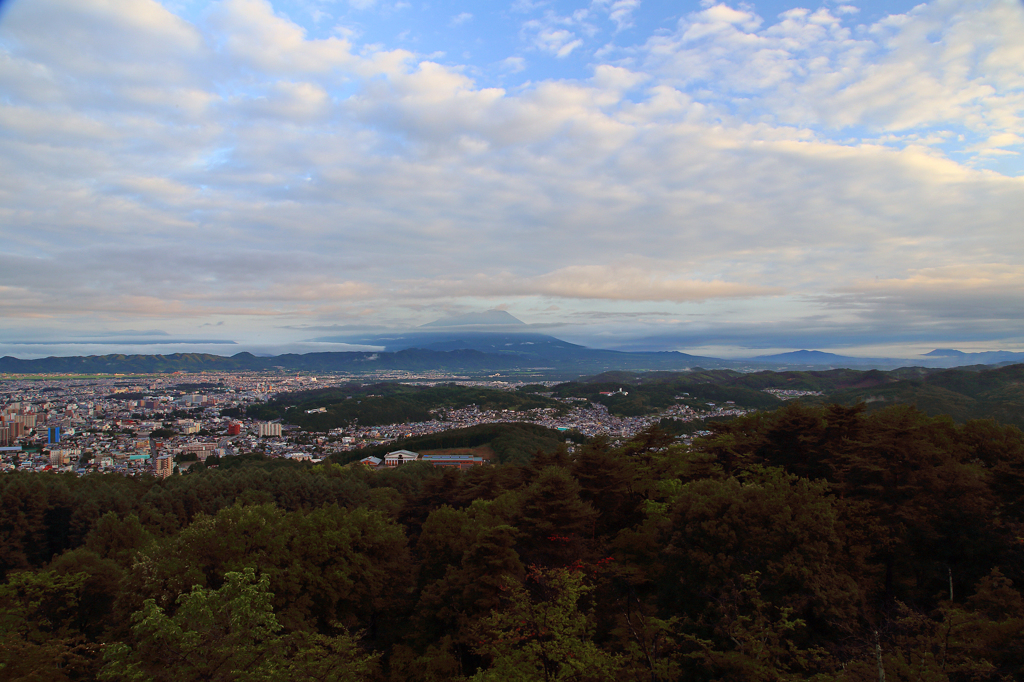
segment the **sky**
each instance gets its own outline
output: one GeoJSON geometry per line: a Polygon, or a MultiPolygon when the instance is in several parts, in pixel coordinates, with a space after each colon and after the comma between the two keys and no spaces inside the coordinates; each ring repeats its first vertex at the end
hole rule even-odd
{"type": "Polygon", "coordinates": [[[27,357],[125,352],[345,350],[310,338],[411,328],[442,317],[492,309],[506,310],[538,331],[595,347],[684,351],[732,357],[807,348],[857,355],[909,357],[936,348],[1024,350],[1024,5],[1020,0],[677,2],[609,0],[483,2],[392,0],[5,0],[0,12],[0,354],[27,357]]]}

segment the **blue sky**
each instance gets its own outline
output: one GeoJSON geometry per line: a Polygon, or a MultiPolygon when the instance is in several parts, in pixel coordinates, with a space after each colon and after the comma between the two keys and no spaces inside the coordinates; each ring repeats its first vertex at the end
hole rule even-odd
{"type": "Polygon", "coordinates": [[[361,0],[8,0],[0,13],[0,285],[0,353],[18,356],[184,348],[257,351],[331,349],[308,341],[329,329],[399,329],[457,313],[501,307],[542,331],[593,345],[739,355],[811,347],[864,355],[920,353],[935,347],[1024,350],[1024,40],[1024,4],[1017,0],[907,2],[737,3],[608,0],[492,3],[361,0]]]}

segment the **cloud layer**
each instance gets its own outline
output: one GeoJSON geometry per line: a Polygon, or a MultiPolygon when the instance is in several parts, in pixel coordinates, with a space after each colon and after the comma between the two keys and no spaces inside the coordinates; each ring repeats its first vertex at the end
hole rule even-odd
{"type": "MultiPolygon", "coordinates": [[[[638,2],[599,0],[577,6],[519,3],[505,9],[512,51],[489,64],[421,53],[400,43],[361,42],[357,26],[323,13],[309,20],[264,0],[219,0],[196,8],[145,0],[13,0],[0,20],[0,237],[0,315],[26,329],[37,323],[74,330],[158,326],[189,335],[212,320],[226,320],[230,338],[258,337],[295,324],[421,324],[443,313],[504,305],[530,323],[579,324],[598,315],[636,325],[635,314],[660,308],[665,320],[703,315],[706,330],[730,329],[736,343],[766,325],[858,331],[867,340],[934,332],[936,341],[963,336],[1008,346],[1024,342],[1018,326],[1024,304],[1024,70],[1024,6],[1016,0],[937,0],[870,23],[858,23],[857,7],[833,4],[763,17],[747,5],[702,4],[642,35],[638,2]],[[530,65],[543,59],[551,76],[529,80],[530,65]],[[557,74],[574,63],[586,66],[583,76],[557,74]]],[[[452,30],[470,30],[487,19],[484,8],[437,18],[452,30]]],[[[350,11],[396,17],[402,6],[363,3],[350,11]]],[[[674,323],[650,321],[661,333],[674,323]]]]}

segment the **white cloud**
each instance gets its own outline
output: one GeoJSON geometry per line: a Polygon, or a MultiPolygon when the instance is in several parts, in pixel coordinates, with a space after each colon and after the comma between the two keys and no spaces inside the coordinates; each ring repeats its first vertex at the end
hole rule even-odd
{"type": "Polygon", "coordinates": [[[272,74],[328,72],[335,69],[352,67],[358,60],[351,53],[351,45],[346,39],[337,37],[315,40],[307,39],[303,28],[276,14],[268,0],[220,0],[210,14],[211,25],[219,34],[223,53],[237,60],[244,66],[272,74]]]}
{"type": "Polygon", "coordinates": [[[502,60],[501,64],[506,71],[513,73],[517,73],[526,69],[526,61],[523,57],[513,56],[502,60]]]}
{"type": "Polygon", "coordinates": [[[582,45],[583,41],[572,32],[563,28],[544,26],[541,22],[531,21],[524,25],[525,29],[534,33],[533,40],[535,46],[544,51],[551,53],[560,58],[566,57],[574,50],[582,45]]]}
{"type": "MultiPolygon", "coordinates": [[[[793,10],[768,23],[749,10],[717,4],[685,17],[673,32],[652,37],[621,63],[593,63],[590,78],[550,78],[506,88],[481,87],[473,69],[361,43],[353,31],[315,38],[264,0],[223,0],[194,25],[147,1],[39,0],[11,5],[0,28],[0,146],[3,315],[57,320],[90,315],[129,321],[134,317],[283,316],[297,320],[349,316],[371,307],[383,319],[428,315],[442,305],[498,304],[511,297],[544,310],[555,298],[566,315],[587,306],[664,302],[667,309],[753,299],[768,312],[784,297],[797,301],[779,317],[816,314],[889,320],[918,302],[935,317],[943,296],[955,302],[949,314],[1004,330],[1019,308],[1024,180],[970,166],[983,155],[1013,160],[1024,141],[1020,41],[1024,11],[1007,2],[935,2],[858,31],[845,9],[793,10]],[[62,31],[51,30],[42,17],[54,16],[62,31]]],[[[595,15],[636,9],[627,2],[590,4],[587,15],[530,19],[521,36],[555,57],[580,53],[595,15]]],[[[508,74],[524,70],[522,56],[499,63],[508,74]]]]}
{"type": "Polygon", "coordinates": [[[633,26],[633,13],[641,4],[640,0],[593,0],[592,5],[593,8],[608,14],[609,19],[616,24],[616,32],[620,32],[633,26]]]}
{"type": "Polygon", "coordinates": [[[778,288],[762,287],[716,280],[706,281],[660,276],[647,270],[626,267],[592,266],[571,266],[538,278],[534,284],[537,294],[572,299],[597,299],[643,301],[701,301],[711,298],[731,298],[774,295],[785,293],[778,288]]]}
{"type": "Polygon", "coordinates": [[[323,87],[314,83],[277,81],[270,84],[262,92],[238,100],[237,105],[242,113],[252,116],[262,116],[292,123],[309,123],[325,116],[329,113],[331,105],[330,97],[323,87]]]}
{"type": "MultiPolygon", "coordinates": [[[[541,17],[525,21],[521,26],[520,33],[523,39],[529,41],[535,48],[561,59],[569,56],[573,52],[584,45],[584,38],[591,38],[599,33],[599,27],[591,20],[593,12],[587,8],[580,8],[568,15],[561,15],[549,9],[545,11],[541,17]]],[[[534,8],[523,8],[523,12],[534,8]]],[[[595,5],[603,4],[598,1],[595,5]]]]}
{"type": "Polygon", "coordinates": [[[698,302],[713,299],[743,298],[780,295],[785,292],[781,288],[715,280],[708,281],[684,278],[627,264],[612,265],[581,265],[562,268],[534,277],[522,278],[508,272],[480,274],[458,279],[435,277],[430,279],[399,282],[402,295],[409,298],[443,299],[473,296],[504,297],[543,297],[581,300],[698,302]]]}
{"type": "Polygon", "coordinates": [[[1017,66],[1024,57],[1024,5],[1004,0],[940,0],[918,6],[908,14],[889,17],[866,29],[854,31],[839,17],[849,12],[839,7],[835,16],[824,8],[813,12],[797,8],[781,14],[779,22],[767,25],[751,11],[717,5],[683,18],[673,35],[653,37],[644,48],[646,67],[684,88],[705,87],[712,101],[728,103],[741,95],[744,108],[765,110],[779,123],[836,127],[867,126],[877,130],[904,132],[927,126],[958,126],[985,134],[1014,133],[1024,130],[1024,77],[1017,66]]]}

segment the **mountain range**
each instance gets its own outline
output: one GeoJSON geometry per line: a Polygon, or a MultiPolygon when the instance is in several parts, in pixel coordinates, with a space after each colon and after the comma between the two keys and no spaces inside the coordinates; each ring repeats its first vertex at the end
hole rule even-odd
{"type": "Polygon", "coordinates": [[[202,353],[179,353],[163,355],[102,355],[59,357],[24,360],[8,356],[0,359],[0,373],[142,373],[179,371],[237,370],[340,371],[359,373],[386,370],[421,371],[431,370],[477,373],[508,371],[580,376],[612,371],[676,371],[694,368],[755,370],[840,368],[889,369],[911,366],[941,368],[974,365],[997,365],[1024,362],[1024,353],[1001,351],[967,353],[952,349],[937,349],[917,358],[860,358],[813,350],[804,350],[739,359],[724,359],[693,355],[676,351],[621,351],[590,348],[529,330],[529,326],[503,310],[493,310],[437,320],[407,332],[319,337],[310,341],[381,347],[383,351],[326,352],[257,356],[247,352],[226,356],[202,353]]]}

